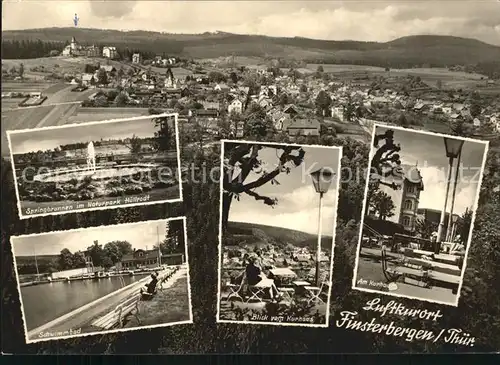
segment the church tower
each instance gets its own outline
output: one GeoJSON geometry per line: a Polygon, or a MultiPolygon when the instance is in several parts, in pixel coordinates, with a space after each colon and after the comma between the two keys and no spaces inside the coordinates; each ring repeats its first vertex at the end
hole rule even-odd
{"type": "Polygon", "coordinates": [[[72,38],[71,43],[71,51],[74,52],[77,50],[77,45],[76,40],[73,36],[72,38]]]}
{"type": "Polygon", "coordinates": [[[402,195],[399,219],[399,223],[404,226],[405,230],[413,233],[415,230],[416,221],[419,202],[420,194],[424,189],[423,181],[420,172],[417,168],[417,166],[413,166],[408,168],[404,176],[402,188],[402,195]]]}

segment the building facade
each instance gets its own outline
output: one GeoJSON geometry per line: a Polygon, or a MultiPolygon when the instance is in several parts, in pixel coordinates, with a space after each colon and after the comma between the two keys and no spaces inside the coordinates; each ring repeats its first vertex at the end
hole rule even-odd
{"type": "Polygon", "coordinates": [[[142,268],[155,268],[161,265],[179,265],[184,263],[185,259],[183,254],[179,253],[166,255],[161,253],[158,249],[150,250],[137,249],[133,253],[125,255],[117,266],[124,270],[128,269],[132,270],[142,268]]]}
{"type": "Polygon", "coordinates": [[[420,196],[420,194],[424,189],[423,181],[420,172],[415,166],[406,171],[403,181],[402,188],[402,195],[399,219],[399,223],[404,226],[405,230],[413,233],[415,230],[417,219],[417,214],[420,196]]]}
{"type": "Polygon", "coordinates": [[[111,59],[113,59],[117,58],[118,54],[116,48],[117,47],[103,47],[103,57],[111,59]]]}

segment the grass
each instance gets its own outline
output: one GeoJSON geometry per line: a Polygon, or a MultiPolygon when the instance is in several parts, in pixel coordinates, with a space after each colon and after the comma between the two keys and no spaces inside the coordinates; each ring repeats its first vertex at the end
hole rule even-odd
{"type": "Polygon", "coordinates": [[[148,108],[81,108],[77,111],[76,115],[71,116],[66,120],[70,123],[81,122],[104,121],[114,119],[129,118],[149,115],[148,108]]]}
{"type": "Polygon", "coordinates": [[[144,301],[139,304],[139,317],[141,322],[140,325],[132,315],[130,321],[124,326],[127,328],[164,324],[186,321],[190,320],[189,311],[190,303],[189,303],[187,274],[184,274],[170,287],[158,292],[154,298],[150,301],[144,301]]]}

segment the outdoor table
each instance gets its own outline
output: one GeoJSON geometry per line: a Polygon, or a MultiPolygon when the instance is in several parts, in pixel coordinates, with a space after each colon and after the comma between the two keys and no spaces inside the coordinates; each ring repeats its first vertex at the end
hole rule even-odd
{"type": "Polygon", "coordinates": [[[279,286],[291,286],[291,280],[292,280],[298,276],[295,272],[288,268],[274,268],[269,271],[270,275],[270,277],[276,279],[276,285],[279,286]]]}
{"type": "Polygon", "coordinates": [[[274,282],[274,280],[270,279],[263,279],[255,285],[249,287],[255,289],[256,289],[256,291],[252,291],[251,290],[252,294],[245,303],[247,303],[254,299],[258,300],[259,302],[263,302],[265,291],[269,289],[273,286],[274,282]]]}
{"type": "Polygon", "coordinates": [[[304,294],[308,291],[304,288],[307,286],[309,286],[312,284],[308,282],[303,280],[296,280],[298,281],[293,281],[293,285],[296,286],[296,293],[300,295],[300,294],[304,294]]]}

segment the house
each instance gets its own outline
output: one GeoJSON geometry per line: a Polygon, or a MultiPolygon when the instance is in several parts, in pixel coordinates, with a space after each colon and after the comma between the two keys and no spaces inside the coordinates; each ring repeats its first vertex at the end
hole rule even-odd
{"type": "Polygon", "coordinates": [[[341,121],[344,121],[344,110],[342,106],[332,106],[331,109],[331,116],[337,118],[341,121]]]}
{"type": "Polygon", "coordinates": [[[419,112],[423,112],[428,109],[428,105],[423,102],[418,102],[414,105],[413,109],[414,111],[419,112]]]}
{"type": "Polygon", "coordinates": [[[150,268],[158,267],[160,265],[162,253],[157,249],[153,250],[149,250],[137,249],[133,253],[129,254],[123,256],[120,262],[122,268],[127,269],[134,269],[141,268],[145,267],[150,268]]]}
{"type": "Polygon", "coordinates": [[[489,122],[492,126],[493,128],[496,132],[500,132],[500,118],[499,118],[496,116],[491,116],[489,122]]]}
{"type": "Polygon", "coordinates": [[[479,127],[481,126],[481,122],[477,117],[473,119],[473,126],[475,127],[479,127]]]}
{"type": "Polygon", "coordinates": [[[96,82],[96,81],[93,74],[87,73],[82,75],[82,85],[87,87],[95,84],[96,82]]]}
{"type": "Polygon", "coordinates": [[[104,69],[108,74],[113,75],[115,72],[116,74],[116,68],[114,66],[110,65],[102,65],[101,64],[100,69],[104,69]]]}
{"type": "Polygon", "coordinates": [[[258,101],[257,102],[258,105],[265,109],[272,107],[272,101],[266,97],[260,97],[258,101]]]}
{"type": "Polygon", "coordinates": [[[199,109],[194,111],[194,114],[198,117],[209,119],[209,120],[217,118],[219,115],[219,111],[217,110],[209,110],[199,109]]]}
{"type": "Polygon", "coordinates": [[[214,87],[214,90],[217,91],[226,92],[230,90],[229,86],[225,84],[221,83],[220,84],[216,84],[214,87]]]}
{"type": "Polygon", "coordinates": [[[290,136],[320,136],[320,122],[315,119],[297,119],[293,120],[287,128],[287,131],[290,136]]]}
{"type": "Polygon", "coordinates": [[[111,59],[114,59],[118,57],[118,53],[117,52],[116,47],[108,46],[104,47],[103,48],[103,57],[111,59]]]}
{"type": "Polygon", "coordinates": [[[138,64],[142,63],[142,57],[140,53],[136,53],[132,55],[132,63],[134,63],[138,64]]]}
{"type": "Polygon", "coordinates": [[[243,107],[243,103],[238,99],[234,99],[228,106],[228,114],[235,113],[241,114],[242,112],[243,107]]]}
{"type": "Polygon", "coordinates": [[[201,104],[203,105],[204,109],[209,110],[220,110],[220,103],[218,102],[214,102],[202,101],[201,104]]]}
{"type": "Polygon", "coordinates": [[[92,45],[91,46],[85,47],[84,51],[86,56],[89,57],[99,57],[100,55],[100,50],[98,46],[92,45]]]}
{"type": "Polygon", "coordinates": [[[282,131],[284,127],[285,121],[290,121],[290,116],[278,110],[276,110],[272,112],[271,111],[270,116],[273,122],[274,126],[277,131],[282,131]]]}
{"type": "Polygon", "coordinates": [[[291,116],[295,116],[299,114],[299,110],[298,109],[295,105],[291,104],[289,104],[285,106],[283,110],[283,113],[288,114],[291,116]]]}

